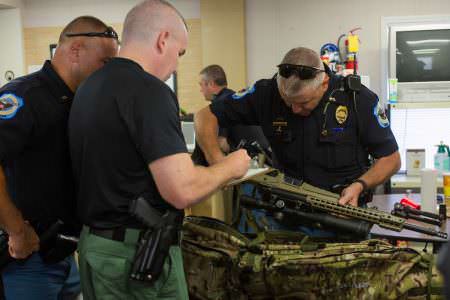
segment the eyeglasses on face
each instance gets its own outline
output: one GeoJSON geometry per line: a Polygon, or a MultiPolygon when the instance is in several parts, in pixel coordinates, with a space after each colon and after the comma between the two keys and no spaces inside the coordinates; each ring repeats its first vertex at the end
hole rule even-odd
{"type": "Polygon", "coordinates": [[[118,35],[116,31],[111,27],[107,27],[105,31],[103,32],[91,32],[71,33],[66,33],[65,36],[68,37],[77,37],[81,36],[92,37],[99,37],[110,38],[114,39],[118,41],[118,35]]]}
{"type": "Polygon", "coordinates": [[[293,75],[296,75],[299,79],[304,80],[310,79],[314,78],[317,74],[321,72],[326,72],[323,70],[321,70],[317,68],[308,66],[301,65],[287,64],[281,64],[277,66],[279,70],[278,72],[282,77],[287,78],[288,78],[293,75]]]}

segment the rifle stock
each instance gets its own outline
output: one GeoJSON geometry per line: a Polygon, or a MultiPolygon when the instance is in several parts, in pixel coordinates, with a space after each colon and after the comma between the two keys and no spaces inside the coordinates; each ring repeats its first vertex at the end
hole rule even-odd
{"type": "MultiPolygon", "coordinates": [[[[281,199],[294,204],[287,209],[299,211],[305,206],[314,211],[319,211],[329,215],[340,217],[348,218],[356,220],[361,220],[390,230],[399,231],[407,229],[446,239],[447,239],[447,233],[435,230],[431,228],[423,227],[413,224],[407,223],[405,218],[394,216],[386,212],[371,208],[364,208],[347,205],[340,205],[338,201],[340,197],[339,195],[313,186],[309,184],[287,176],[275,169],[271,172],[250,178],[247,182],[252,183],[269,192],[273,197],[281,199]]],[[[333,225],[338,227],[338,222],[333,225]]]]}

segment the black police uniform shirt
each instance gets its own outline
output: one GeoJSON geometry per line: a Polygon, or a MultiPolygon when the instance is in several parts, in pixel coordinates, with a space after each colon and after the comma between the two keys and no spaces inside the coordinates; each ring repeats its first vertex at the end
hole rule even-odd
{"type": "MultiPolygon", "coordinates": [[[[229,145],[232,150],[236,148],[242,140],[249,142],[257,141],[264,149],[268,149],[269,145],[260,127],[258,126],[247,126],[237,125],[230,128],[219,127],[218,136],[226,138],[229,145]]],[[[192,160],[198,165],[209,166],[203,152],[197,142],[196,146],[192,154],[192,160]]],[[[224,88],[214,97],[213,101],[220,101],[229,97],[236,92],[228,88],[224,88]]]]}
{"type": "Polygon", "coordinates": [[[336,184],[346,184],[357,178],[366,171],[368,153],[377,158],[387,156],[397,151],[398,147],[381,104],[375,94],[363,86],[356,99],[356,107],[358,114],[356,118],[351,96],[348,92],[338,91],[341,82],[340,77],[330,75],[329,87],[318,105],[309,116],[305,117],[293,114],[291,108],[287,107],[280,96],[275,78],[260,80],[247,90],[241,93],[235,94],[225,100],[212,103],[210,107],[213,114],[218,118],[219,126],[230,127],[237,124],[260,125],[272,148],[274,155],[275,166],[290,176],[302,179],[311,184],[329,190],[336,184]]]}
{"type": "MultiPolygon", "coordinates": [[[[260,126],[247,126],[237,125],[229,128],[219,127],[219,136],[223,136],[227,138],[227,141],[231,149],[235,149],[239,144],[243,140],[250,142],[256,141],[264,150],[269,148],[268,142],[264,135],[260,126]]],[[[215,100],[225,99],[235,93],[232,89],[223,89],[217,96],[215,100]]]]}
{"type": "Polygon", "coordinates": [[[160,158],[178,153],[187,153],[179,117],[179,106],[175,95],[166,84],[143,70],[141,66],[130,60],[123,58],[114,58],[102,68],[91,75],[77,90],[69,121],[70,150],[78,191],[77,203],[79,216],[84,224],[101,229],[113,228],[118,226],[139,227],[139,222],[131,217],[128,212],[129,205],[133,199],[141,196],[147,199],[153,207],[162,211],[173,208],[160,195],[148,166],[152,162],[160,158]]]}
{"type": "Polygon", "coordinates": [[[67,223],[74,222],[75,214],[75,206],[74,185],[69,154],[67,132],[67,122],[73,98],[73,93],[51,66],[50,61],[46,61],[41,70],[10,82],[0,89],[0,160],[5,172],[7,184],[7,189],[14,203],[26,220],[42,222],[53,222],[60,219],[67,223]]]}

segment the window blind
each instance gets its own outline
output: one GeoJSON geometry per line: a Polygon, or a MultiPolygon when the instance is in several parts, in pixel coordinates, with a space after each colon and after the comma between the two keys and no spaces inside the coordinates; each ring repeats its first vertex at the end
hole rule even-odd
{"type": "Polygon", "coordinates": [[[434,155],[437,151],[436,145],[442,141],[446,144],[450,144],[450,108],[391,108],[390,112],[391,128],[397,140],[402,161],[401,171],[406,171],[406,149],[425,149],[426,160],[425,165],[426,168],[434,168],[434,155]]]}

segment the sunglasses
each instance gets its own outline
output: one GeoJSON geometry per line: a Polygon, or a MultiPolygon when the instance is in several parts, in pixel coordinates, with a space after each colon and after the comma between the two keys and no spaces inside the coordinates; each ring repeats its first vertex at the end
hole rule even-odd
{"type": "Polygon", "coordinates": [[[107,29],[103,32],[92,32],[72,33],[66,33],[65,36],[68,37],[76,37],[80,36],[93,37],[99,37],[110,38],[114,39],[118,41],[118,35],[116,31],[111,27],[107,27],[107,29]]]}
{"type": "Polygon", "coordinates": [[[281,64],[277,66],[279,70],[278,72],[282,77],[287,78],[295,74],[299,79],[304,80],[310,79],[314,78],[317,74],[321,72],[325,72],[326,71],[313,67],[300,65],[288,64],[281,64]]]}

